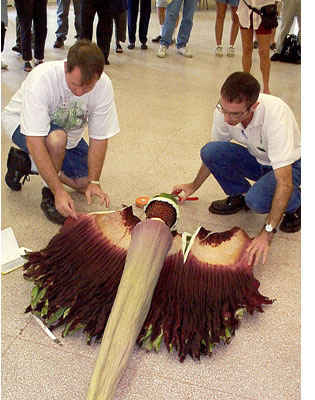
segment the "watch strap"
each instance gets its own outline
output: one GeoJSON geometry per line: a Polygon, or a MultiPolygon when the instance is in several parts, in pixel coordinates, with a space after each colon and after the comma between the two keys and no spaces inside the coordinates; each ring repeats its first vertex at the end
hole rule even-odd
{"type": "Polygon", "coordinates": [[[87,182],[90,184],[96,184],[100,186],[100,181],[90,180],[87,182]]]}

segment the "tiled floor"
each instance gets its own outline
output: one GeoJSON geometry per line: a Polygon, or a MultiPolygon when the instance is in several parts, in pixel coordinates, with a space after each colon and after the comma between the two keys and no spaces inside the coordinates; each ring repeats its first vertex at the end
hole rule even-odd
{"type": "MultiPolygon", "coordinates": [[[[219,90],[226,77],[235,70],[241,70],[241,44],[238,36],[235,58],[214,57],[214,28],[215,13],[213,8],[197,10],[189,46],[195,58],[186,59],[177,54],[173,46],[164,60],[156,57],[158,46],[150,41],[159,33],[156,12],[152,12],[149,33],[149,49],[141,52],[138,42],[134,51],[127,50],[124,44],[124,54],[116,55],[112,44],[110,65],[104,70],[112,79],[121,128],[121,132],[111,140],[102,176],[102,183],[110,197],[110,210],[117,210],[124,204],[134,204],[137,196],[154,194],[172,189],[173,185],[192,180],[200,165],[199,150],[210,138],[213,111],[219,96],[219,90]]],[[[279,232],[274,241],[266,265],[255,268],[255,276],[261,281],[261,293],[276,300],[274,304],[265,307],[265,313],[246,317],[229,346],[220,346],[214,350],[213,358],[203,358],[199,363],[188,359],[181,364],[175,355],[169,355],[163,347],[159,354],[151,354],[135,348],[117,392],[115,399],[120,400],[175,400],[296,400],[300,398],[300,234],[287,234],[279,232]]],[[[2,277],[2,400],[79,400],[85,397],[99,347],[96,343],[90,347],[85,344],[85,336],[80,334],[62,340],[63,347],[59,346],[49,339],[29,314],[23,314],[29,302],[32,285],[23,279],[22,270],[17,270],[2,277]]],[[[36,250],[46,246],[50,238],[58,232],[58,227],[47,220],[40,209],[41,178],[32,177],[30,182],[26,182],[21,192],[11,192],[4,183],[7,153],[11,144],[8,138],[2,135],[2,229],[12,226],[20,246],[36,250]]],[[[197,193],[200,201],[182,205],[178,231],[193,231],[200,225],[211,231],[222,231],[239,225],[252,236],[259,232],[265,217],[247,211],[228,217],[210,215],[207,209],[210,201],[224,196],[214,179],[210,178],[197,193]]],[[[288,103],[300,124],[300,66],[280,63],[272,63],[270,91],[288,103]]],[[[15,10],[10,7],[8,28],[3,59],[9,66],[9,71],[2,71],[2,109],[27,75],[22,70],[21,57],[11,51],[15,38],[15,10]]],[[[64,49],[53,49],[56,6],[48,6],[49,24],[47,43],[46,60],[63,59],[73,41],[73,24],[71,19],[71,33],[64,49]]],[[[88,208],[82,195],[73,193],[78,211],[97,211],[101,209],[96,200],[88,208]]],[[[261,81],[258,53],[254,53],[252,73],[261,81]]],[[[224,44],[226,48],[231,17],[227,14],[224,44]]],[[[135,207],[133,211],[141,217],[143,212],[135,207]]]]}

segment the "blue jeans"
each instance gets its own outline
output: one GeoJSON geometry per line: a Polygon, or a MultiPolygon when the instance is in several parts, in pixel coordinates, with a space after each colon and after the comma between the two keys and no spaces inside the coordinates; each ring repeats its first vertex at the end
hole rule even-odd
{"type": "Polygon", "coordinates": [[[196,7],[198,0],[173,0],[167,7],[167,11],[161,39],[159,44],[164,45],[168,48],[171,45],[172,37],[181,6],[183,4],[182,18],[178,34],[177,39],[176,47],[179,49],[186,46],[189,40],[193,24],[193,18],[196,7]]]}
{"type": "MultiPolygon", "coordinates": [[[[210,142],[201,149],[201,157],[203,162],[214,176],[226,194],[229,196],[237,195],[246,193],[245,198],[246,203],[249,208],[258,213],[263,214],[269,213],[277,183],[272,167],[259,164],[254,156],[252,156],[246,148],[233,142],[210,142]],[[255,181],[255,184],[251,185],[247,179],[255,181]]],[[[301,203],[301,194],[299,188],[301,184],[301,161],[300,159],[292,164],[292,171],[293,191],[287,206],[286,213],[294,213],[299,207],[301,203]]]]}
{"type": "MultiPolygon", "coordinates": [[[[57,38],[60,38],[65,41],[68,34],[69,27],[68,18],[71,0],[57,0],[57,21],[58,27],[55,33],[57,38]]],[[[81,17],[81,0],[73,0],[74,14],[74,24],[76,32],[75,38],[79,39],[81,35],[82,30],[81,17]]]]}
{"type": "MultiPolygon", "coordinates": [[[[83,138],[82,138],[76,147],[72,149],[66,149],[65,155],[61,169],[68,178],[75,179],[88,176],[88,145],[83,138]]],[[[13,143],[17,145],[21,149],[29,154],[26,142],[26,136],[20,132],[20,126],[18,126],[13,135],[12,138],[13,143]]],[[[53,131],[62,129],[58,125],[51,123],[51,128],[49,134],[53,131]]]]}

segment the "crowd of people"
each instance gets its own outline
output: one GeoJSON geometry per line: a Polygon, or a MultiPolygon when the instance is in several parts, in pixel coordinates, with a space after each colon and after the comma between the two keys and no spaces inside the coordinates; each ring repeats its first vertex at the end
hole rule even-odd
{"type": "MultiPolygon", "coordinates": [[[[103,71],[108,60],[110,40],[113,30],[113,10],[111,1],[81,0],[81,21],[75,20],[76,36],[81,38],[70,48],[66,60],[44,62],[43,54],[47,28],[38,24],[37,16],[46,13],[46,0],[38,0],[35,8],[33,0],[19,0],[17,8],[21,32],[21,48],[23,60],[30,65],[32,49],[32,21],[34,30],[34,45],[35,65],[43,64],[30,73],[4,109],[2,115],[3,126],[15,145],[10,148],[7,161],[6,185],[13,191],[20,191],[27,178],[32,174],[40,175],[43,181],[41,209],[50,221],[61,224],[69,217],[77,219],[78,215],[72,197],[63,185],[68,186],[86,195],[87,204],[91,204],[91,196],[98,196],[101,204],[108,206],[110,197],[101,188],[100,178],[107,149],[108,140],[119,132],[119,124],[111,81],[103,71]],[[91,42],[94,18],[98,13],[97,44],[91,42]],[[82,138],[84,127],[88,127],[89,143],[82,138]]],[[[260,14],[254,13],[247,5],[267,4],[267,0],[240,0],[238,8],[234,0],[216,0],[226,6],[217,6],[216,43],[215,54],[219,55],[218,46],[222,46],[223,22],[227,3],[231,5],[233,22],[227,55],[231,56],[238,28],[234,25],[238,17],[241,29],[243,48],[243,72],[233,72],[223,84],[213,117],[212,140],[201,148],[201,166],[192,182],[173,186],[173,194],[183,193],[182,202],[195,192],[212,174],[228,197],[210,203],[209,212],[226,216],[249,208],[257,213],[267,214],[264,225],[248,249],[248,260],[256,263],[261,259],[265,262],[270,245],[278,227],[285,232],[292,233],[301,230],[301,145],[300,132],[292,111],[280,98],[270,95],[268,86],[270,61],[266,54],[270,49],[271,29],[262,26],[260,14]],[[258,40],[263,86],[250,74],[254,32],[258,40]]],[[[156,1],[161,8],[166,8],[165,18],[158,19],[161,25],[160,38],[153,39],[160,42],[158,57],[165,58],[168,47],[172,44],[174,29],[180,19],[176,45],[178,53],[191,59],[192,54],[186,46],[189,40],[197,0],[156,1]],[[182,5],[182,16],[178,17],[182,5]]],[[[136,39],[136,18],[140,15],[139,36],[142,51],[147,49],[148,26],[151,10],[151,0],[141,0],[138,13],[139,0],[115,1],[116,51],[121,52],[120,42],[125,40],[123,25],[128,20],[129,49],[134,50],[136,39]]],[[[58,6],[58,26],[54,47],[60,48],[68,37],[68,27],[62,12],[68,15],[70,1],[60,0],[58,6]]]]}
{"type": "MultiPolygon", "coordinates": [[[[286,34],[290,31],[295,15],[298,19],[299,29],[299,38],[301,42],[301,0],[247,0],[214,0],[216,4],[215,39],[216,40],[215,55],[220,57],[224,55],[222,41],[227,8],[230,8],[232,21],[228,46],[226,52],[227,56],[233,57],[235,53],[234,46],[240,27],[243,52],[242,60],[243,70],[249,72],[251,68],[253,48],[258,48],[264,93],[269,93],[269,80],[270,68],[269,47],[274,51],[271,61],[278,61],[286,34]],[[281,31],[275,44],[275,28],[270,30],[263,27],[261,16],[252,11],[251,7],[261,8],[267,4],[277,4],[280,13],[282,3],[281,31]]],[[[105,59],[105,65],[109,64],[110,45],[113,32],[113,23],[115,28],[116,53],[124,52],[120,42],[125,42],[128,34],[129,43],[127,47],[130,51],[136,47],[137,27],[141,49],[145,51],[148,47],[148,31],[151,14],[151,0],[72,0],[74,13],[75,39],[85,39],[92,40],[93,32],[93,22],[97,13],[98,19],[96,30],[96,42],[103,52],[105,59]]],[[[16,11],[17,43],[12,49],[22,54],[23,62],[23,69],[27,72],[32,71],[33,49],[34,53],[34,67],[44,61],[44,53],[47,34],[47,0],[37,0],[35,5],[35,0],[15,0],[16,11]]],[[[152,42],[161,44],[156,55],[165,59],[169,46],[176,43],[177,53],[189,58],[193,57],[192,53],[187,47],[193,25],[193,20],[198,0],[156,0],[156,4],[160,33],[152,42]]],[[[62,48],[67,39],[69,28],[69,16],[71,0],[56,0],[57,10],[57,22],[56,39],[53,48],[62,48]]],[[[2,0],[2,51],[7,21],[6,0],[2,0]]],[[[4,63],[1,68],[8,68],[4,63]]]]}

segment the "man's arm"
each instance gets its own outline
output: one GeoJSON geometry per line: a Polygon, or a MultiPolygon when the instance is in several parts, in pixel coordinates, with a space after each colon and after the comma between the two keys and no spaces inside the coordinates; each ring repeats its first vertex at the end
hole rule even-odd
{"type": "Polygon", "coordinates": [[[183,202],[196,191],[197,191],[208,177],[209,177],[210,173],[209,169],[208,169],[204,163],[202,163],[202,164],[193,182],[192,182],[188,184],[182,184],[174,186],[172,190],[172,194],[179,194],[183,191],[185,193],[183,197],[181,198],[181,202],[183,202]]]}
{"type": "MultiPolygon", "coordinates": [[[[271,209],[266,219],[266,224],[271,224],[274,228],[277,227],[285,211],[292,193],[293,188],[292,177],[292,165],[288,165],[274,170],[275,177],[277,181],[276,188],[273,199],[271,209]]],[[[275,233],[265,231],[264,226],[261,231],[253,240],[247,250],[248,256],[248,262],[250,265],[255,256],[255,266],[257,265],[261,256],[263,265],[266,262],[267,256],[274,234],[275,233]]]]}
{"type": "MultiPolygon", "coordinates": [[[[99,181],[101,174],[107,150],[108,143],[108,139],[99,140],[90,138],[89,140],[88,161],[88,181],[99,181]]],[[[95,195],[100,198],[101,205],[105,203],[107,208],[109,205],[109,198],[107,194],[103,192],[103,191],[99,185],[94,183],[89,183],[85,193],[88,205],[92,204],[91,203],[91,196],[95,195]]]]}

